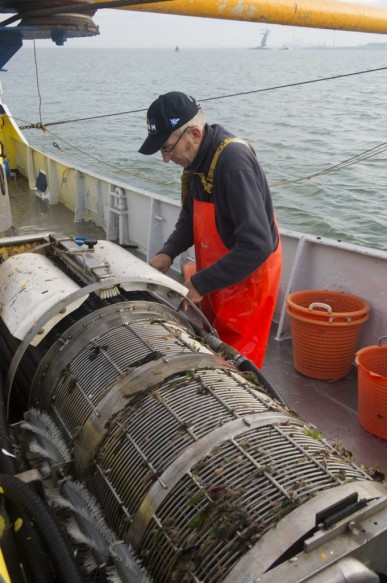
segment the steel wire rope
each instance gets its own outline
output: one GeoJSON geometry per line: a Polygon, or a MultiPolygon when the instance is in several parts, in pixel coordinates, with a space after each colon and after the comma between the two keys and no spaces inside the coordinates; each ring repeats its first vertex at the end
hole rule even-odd
{"type": "MultiPolygon", "coordinates": [[[[298,178],[278,181],[272,181],[271,185],[275,187],[282,186],[299,182],[309,180],[318,176],[327,174],[363,161],[379,154],[387,150],[387,142],[385,142],[343,161],[319,171],[298,178]]],[[[47,129],[44,129],[45,133],[49,133],[51,136],[91,159],[103,164],[118,173],[124,174],[146,180],[156,184],[162,184],[167,185],[180,184],[180,180],[163,180],[154,178],[146,175],[128,171],[124,169],[88,153],[47,129]]],[[[16,120],[20,118],[13,118],[16,120]]]]}
{"type": "Polygon", "coordinates": [[[49,130],[46,130],[46,132],[56,139],[66,144],[70,147],[82,154],[99,163],[103,164],[116,172],[139,178],[153,182],[159,184],[169,185],[174,184],[178,184],[181,182],[177,180],[167,180],[157,179],[146,175],[128,171],[120,167],[105,161],[104,160],[92,155],[53,133],[49,130]]]}
{"type": "Polygon", "coordinates": [[[37,91],[39,99],[39,115],[40,123],[42,126],[42,99],[40,89],[39,79],[39,75],[37,59],[36,47],[35,38],[33,41],[34,53],[34,57],[35,69],[36,77],[37,91]]]}
{"type": "MultiPolygon", "coordinates": [[[[334,80],[347,77],[359,75],[387,70],[387,66],[378,68],[343,74],[298,82],[270,87],[217,96],[200,99],[199,102],[204,102],[234,97],[281,89],[320,82],[334,80]]],[[[123,115],[128,115],[133,113],[146,112],[148,108],[142,108],[138,109],[99,115],[80,118],[76,118],[65,120],[51,122],[44,124],[44,127],[55,125],[60,125],[68,123],[75,123],[79,121],[86,121],[108,117],[123,115]]],[[[36,123],[30,127],[26,126],[20,128],[21,130],[30,129],[36,129],[36,123]]]]}
{"type": "MultiPolygon", "coordinates": [[[[45,133],[49,133],[57,139],[65,143],[75,150],[90,158],[100,163],[101,163],[117,172],[140,178],[144,180],[148,180],[154,183],[170,185],[168,184],[176,184],[178,181],[168,181],[158,180],[148,176],[127,171],[94,156],[84,151],[49,131],[47,128],[47,124],[43,124],[42,119],[42,100],[40,90],[38,65],[35,40],[33,41],[34,51],[34,60],[37,85],[37,89],[39,100],[39,117],[40,121],[39,124],[32,124],[37,128],[42,129],[45,133]]],[[[23,127],[19,128],[23,130],[23,127]]]]}
{"type": "MultiPolygon", "coordinates": [[[[76,151],[93,160],[108,167],[114,171],[118,173],[136,177],[155,183],[167,185],[180,184],[180,180],[167,180],[157,179],[147,175],[128,171],[121,167],[117,166],[87,152],[78,147],[62,137],[54,133],[47,129],[45,125],[41,124],[43,125],[37,129],[42,129],[45,134],[49,134],[58,141],[59,141],[65,144],[76,151]]],[[[16,121],[22,121],[25,123],[27,122],[16,116],[10,116],[16,121]]],[[[18,129],[22,129],[21,125],[18,129]]]]}
{"type": "MultiPolygon", "coordinates": [[[[43,124],[41,117],[41,99],[38,82],[38,92],[40,100],[39,113],[40,111],[40,123],[20,126],[20,130],[31,129],[40,129],[51,134],[55,138],[62,141],[72,148],[86,156],[112,169],[116,172],[134,176],[158,184],[177,184],[180,182],[175,180],[167,181],[157,179],[144,175],[127,171],[113,164],[111,164],[82,150],[76,146],[56,135],[47,129],[48,126],[92,120],[147,111],[148,110],[143,108],[122,112],[112,113],[60,121],[43,124]]],[[[387,143],[383,143],[371,149],[317,172],[294,179],[272,182],[273,186],[280,186],[300,182],[306,180],[335,171],[362,161],[385,151],[387,143]]],[[[254,90],[205,98],[199,101],[203,102],[275,90],[331,80],[387,70],[387,66],[378,68],[343,74],[287,84],[254,90]]],[[[35,52],[35,62],[37,78],[38,79],[37,61],[35,52]]]]}
{"type": "Polygon", "coordinates": [[[342,169],[370,158],[379,154],[387,150],[387,142],[381,144],[343,161],[337,164],[324,169],[302,177],[295,179],[283,180],[278,182],[274,181],[272,183],[273,186],[281,186],[289,184],[295,183],[313,178],[322,175],[328,174],[337,170],[342,169]]]}
{"type": "MultiPolygon", "coordinates": [[[[377,155],[387,150],[387,142],[385,142],[334,165],[308,175],[302,176],[298,178],[278,181],[274,180],[270,182],[273,187],[283,186],[312,179],[318,176],[327,174],[358,163],[377,155]]],[[[84,155],[110,168],[118,173],[136,177],[157,184],[172,185],[176,185],[180,184],[180,180],[163,180],[142,174],[131,172],[90,154],[50,131],[51,130],[44,130],[56,139],[66,144],[70,147],[84,155]]]]}

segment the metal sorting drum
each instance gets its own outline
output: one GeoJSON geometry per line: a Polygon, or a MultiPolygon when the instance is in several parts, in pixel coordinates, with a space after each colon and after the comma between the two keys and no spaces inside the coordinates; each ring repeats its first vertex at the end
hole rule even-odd
{"type": "Polygon", "coordinates": [[[362,325],[368,319],[370,307],[368,303],[360,297],[341,292],[322,290],[305,290],[288,294],[286,311],[290,318],[294,366],[297,371],[304,375],[315,379],[330,380],[342,378],[348,374],[354,358],[362,325]]]}
{"type": "Polygon", "coordinates": [[[380,438],[387,439],[387,345],[380,345],[383,338],[379,339],[379,345],[366,347],[358,351],[356,355],[356,363],[358,367],[358,414],[360,423],[367,431],[380,438]]]}
{"type": "Polygon", "coordinates": [[[76,322],[72,316],[66,329],[48,347],[37,364],[30,395],[33,410],[27,420],[40,426],[36,412],[45,411],[72,453],[74,479],[84,485],[103,511],[108,526],[119,540],[130,546],[154,583],[250,583],[260,577],[315,528],[316,515],[350,495],[360,495],[370,499],[375,497],[374,485],[368,475],[347,460],[327,442],[227,362],[196,340],[187,322],[171,308],[144,299],[109,304],[89,313],[83,304],[78,310],[76,322]]]}

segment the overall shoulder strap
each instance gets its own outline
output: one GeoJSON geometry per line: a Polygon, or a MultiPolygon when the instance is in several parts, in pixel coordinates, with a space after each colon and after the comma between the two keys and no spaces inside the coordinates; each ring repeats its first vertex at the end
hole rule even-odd
{"type": "Polygon", "coordinates": [[[220,155],[224,148],[229,144],[233,142],[242,143],[249,146],[249,145],[245,140],[235,137],[227,138],[220,143],[215,153],[210,166],[207,177],[202,173],[196,173],[199,175],[204,191],[210,194],[212,193],[213,185],[213,179],[216,166],[220,155]]]}
{"type": "MultiPolygon", "coordinates": [[[[241,143],[247,145],[251,150],[252,148],[249,143],[244,140],[237,137],[229,137],[220,142],[212,160],[207,176],[203,173],[192,173],[200,177],[201,181],[204,191],[211,195],[213,187],[213,178],[216,166],[220,155],[224,148],[230,143],[234,142],[241,143]]],[[[182,179],[182,200],[184,201],[188,194],[188,185],[190,172],[185,169],[182,174],[181,181],[182,179]]]]}

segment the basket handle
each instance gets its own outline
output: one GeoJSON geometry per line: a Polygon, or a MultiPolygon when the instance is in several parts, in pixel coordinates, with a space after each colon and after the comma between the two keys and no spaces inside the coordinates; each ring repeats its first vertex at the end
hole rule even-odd
{"type": "MultiPolygon", "coordinates": [[[[319,308],[326,309],[331,315],[332,311],[332,307],[327,304],[320,302],[314,302],[309,305],[309,310],[313,310],[315,308],[319,308]]],[[[328,322],[331,323],[335,320],[335,316],[330,316],[328,322]]],[[[353,321],[352,320],[351,316],[347,316],[346,320],[349,322],[353,321]]],[[[383,338],[387,338],[387,337],[381,337],[383,338]]]]}
{"type": "Polygon", "coordinates": [[[327,304],[320,302],[314,302],[310,304],[308,309],[311,310],[318,308],[326,309],[329,313],[332,313],[332,307],[327,304]]]}

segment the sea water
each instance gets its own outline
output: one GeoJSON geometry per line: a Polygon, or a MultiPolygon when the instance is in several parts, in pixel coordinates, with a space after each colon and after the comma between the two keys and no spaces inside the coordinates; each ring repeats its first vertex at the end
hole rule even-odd
{"type": "Polygon", "coordinates": [[[174,90],[187,92],[201,101],[208,123],[220,123],[237,135],[252,142],[270,185],[279,224],[283,228],[329,237],[387,250],[387,192],[386,151],[347,167],[310,177],[387,142],[387,69],[356,75],[349,74],[387,67],[387,50],[355,49],[296,49],[292,50],[206,49],[188,50],[84,49],[65,47],[38,48],[35,55],[30,45],[20,50],[0,76],[3,87],[3,98],[20,126],[43,122],[49,131],[25,130],[25,135],[31,144],[66,160],[76,161],[80,165],[152,192],[180,199],[180,168],[171,163],[164,165],[160,155],[144,156],[137,152],[146,136],[146,111],[150,103],[162,93],[174,90]],[[306,82],[330,77],[338,78],[312,83],[306,82]]]}

